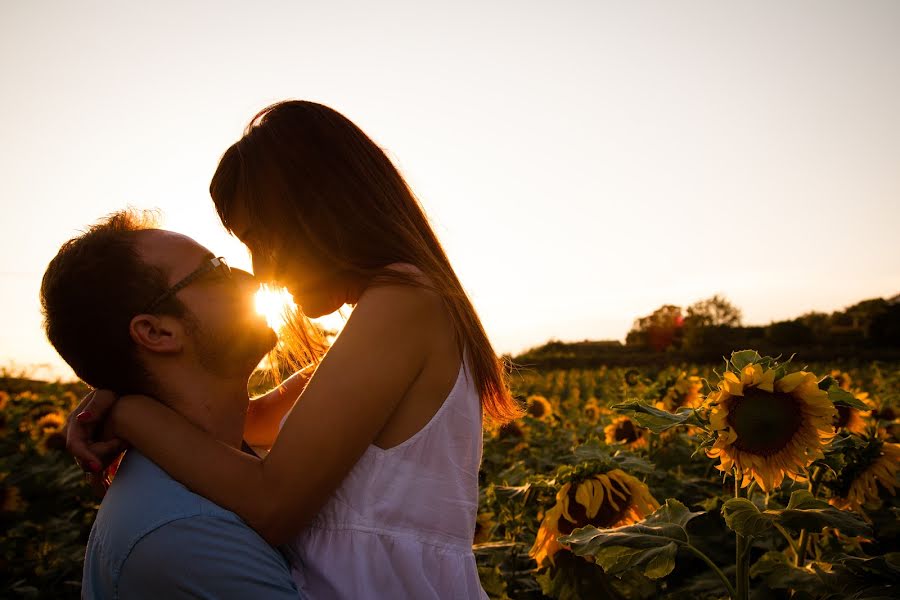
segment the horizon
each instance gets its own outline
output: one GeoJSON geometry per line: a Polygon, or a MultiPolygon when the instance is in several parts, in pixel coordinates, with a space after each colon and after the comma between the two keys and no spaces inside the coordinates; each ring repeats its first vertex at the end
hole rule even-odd
{"type": "Polygon", "coordinates": [[[427,9],[407,0],[373,6],[270,4],[266,11],[202,2],[185,5],[170,0],[145,7],[100,1],[96,12],[73,5],[6,4],[0,7],[0,68],[5,84],[0,106],[6,142],[0,149],[0,196],[4,201],[0,261],[0,366],[49,364],[66,371],[41,330],[37,291],[45,267],[62,242],[105,214],[129,205],[162,210],[166,227],[189,235],[241,269],[250,266],[245,247],[222,229],[208,195],[209,179],[221,155],[258,110],[279,99],[306,97],[344,113],[385,149],[417,195],[499,354],[517,354],[551,340],[623,340],[634,320],[667,303],[684,306],[719,293],[743,310],[745,323],[771,323],[813,311],[832,313],[862,300],[900,293],[900,177],[900,35],[900,3],[886,1],[852,5],[836,1],[723,5],[714,2],[562,3],[552,6],[466,3],[427,9]]]}

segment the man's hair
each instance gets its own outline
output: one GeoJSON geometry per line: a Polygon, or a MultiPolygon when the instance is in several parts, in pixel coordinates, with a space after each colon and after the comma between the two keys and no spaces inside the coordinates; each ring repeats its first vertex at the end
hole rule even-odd
{"type": "MultiPolygon", "coordinates": [[[[136,345],[130,335],[130,320],[168,288],[167,277],[163,270],[143,262],[135,246],[138,231],[154,228],[156,221],[154,213],[129,210],[112,213],[80,235],[66,242],[49,264],[43,278],[40,293],[45,332],[50,342],[80,378],[93,387],[110,389],[119,394],[136,393],[152,394],[155,388],[153,380],[139,358],[136,345]]],[[[186,309],[176,298],[172,297],[153,311],[158,314],[185,315],[186,309]]]]}

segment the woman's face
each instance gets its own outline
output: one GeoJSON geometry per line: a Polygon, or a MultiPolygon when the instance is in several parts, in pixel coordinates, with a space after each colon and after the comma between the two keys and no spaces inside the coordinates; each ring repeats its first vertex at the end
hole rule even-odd
{"type": "Polygon", "coordinates": [[[251,254],[254,274],[260,281],[271,282],[286,287],[307,317],[315,318],[332,313],[348,301],[348,285],[337,273],[325,267],[325,263],[295,244],[285,244],[265,237],[269,234],[262,230],[258,230],[241,218],[233,218],[231,226],[236,235],[248,248],[251,254]]]}

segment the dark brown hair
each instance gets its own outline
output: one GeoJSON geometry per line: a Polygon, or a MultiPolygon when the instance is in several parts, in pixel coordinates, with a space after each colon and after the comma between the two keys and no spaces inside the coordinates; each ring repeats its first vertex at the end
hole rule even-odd
{"type": "MultiPolygon", "coordinates": [[[[49,264],[43,277],[40,294],[45,331],[50,342],[80,378],[93,387],[110,389],[119,394],[136,393],[153,394],[156,386],[141,363],[129,331],[131,319],[154,298],[162,294],[168,287],[166,274],[160,269],[143,262],[135,247],[135,233],[155,226],[153,213],[127,210],[114,213],[91,227],[81,235],[66,242],[49,264]]],[[[186,310],[176,298],[170,298],[154,312],[183,316],[186,310]]]]}
{"type": "Polygon", "coordinates": [[[308,101],[284,101],[265,108],[252,119],[242,138],[225,152],[212,179],[209,190],[223,224],[229,229],[236,210],[245,215],[250,227],[262,231],[270,244],[291,248],[296,257],[308,253],[332,269],[376,285],[391,283],[418,286],[424,285],[415,275],[384,268],[398,262],[413,264],[427,276],[431,288],[441,295],[453,319],[460,358],[467,347],[475,383],[481,397],[483,409],[494,421],[505,422],[521,415],[521,408],[509,393],[506,367],[497,356],[472,305],[413,192],[383,150],[352,122],[331,108],[308,101]]]}

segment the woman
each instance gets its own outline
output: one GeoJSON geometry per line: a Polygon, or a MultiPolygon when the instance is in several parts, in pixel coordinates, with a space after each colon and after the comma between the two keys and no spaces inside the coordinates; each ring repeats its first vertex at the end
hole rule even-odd
{"type": "MultiPolygon", "coordinates": [[[[518,416],[520,410],[505,385],[505,374],[474,310],[415,197],[385,153],[354,124],[334,110],[313,102],[287,101],[266,108],[252,120],[243,137],[224,153],[209,189],[222,223],[249,247],[256,276],[286,286],[308,318],[329,314],[347,302],[356,306],[344,328],[318,364],[265,458],[258,459],[220,444],[164,406],[146,397],[128,396],[116,402],[109,414],[111,429],[185,485],[238,514],[272,544],[287,544],[299,587],[313,597],[338,598],[390,597],[445,598],[484,597],[471,548],[478,502],[477,478],[481,456],[482,413],[501,423],[518,416]]],[[[261,410],[249,420],[257,444],[271,430],[272,411],[261,410]]],[[[84,423],[101,418],[90,414],[84,423]]]]}

